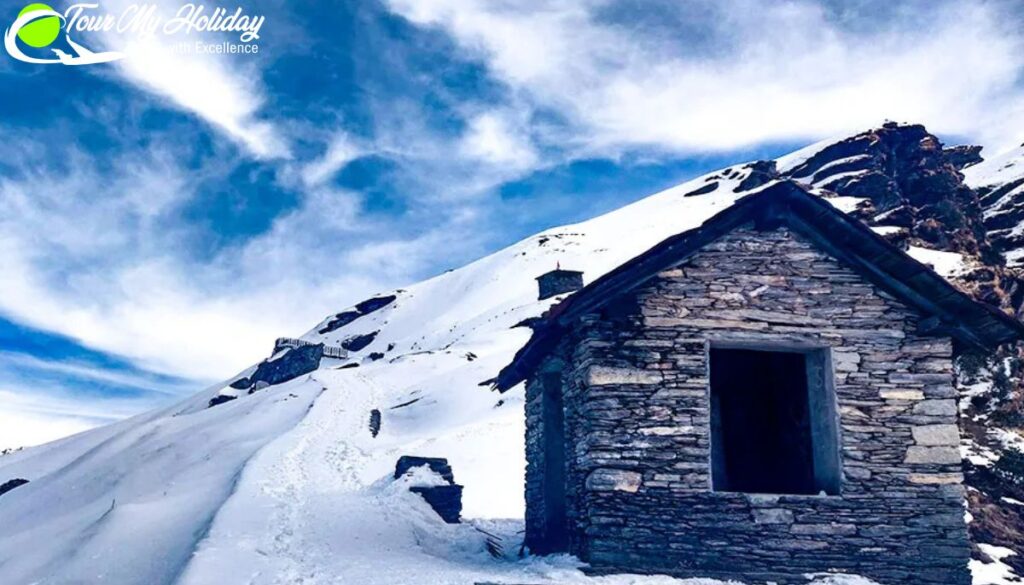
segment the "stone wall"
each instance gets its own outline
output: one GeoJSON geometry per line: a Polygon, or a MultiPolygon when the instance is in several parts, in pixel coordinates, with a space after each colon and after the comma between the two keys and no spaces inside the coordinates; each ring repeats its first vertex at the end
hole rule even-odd
{"type": "Polygon", "coordinates": [[[582,272],[558,269],[542,275],[537,278],[539,291],[538,300],[544,300],[560,294],[576,291],[583,287],[583,283],[582,272]]]}
{"type": "Polygon", "coordinates": [[[805,573],[835,570],[863,574],[885,584],[968,584],[966,534],[950,339],[915,334],[920,316],[786,229],[770,231],[738,230],[701,250],[680,267],[665,271],[636,291],[585,317],[527,384],[527,545],[543,550],[545,542],[542,403],[543,371],[561,371],[566,433],[569,549],[602,573],[624,571],[800,583],[805,573]],[[707,353],[710,342],[747,342],[830,347],[839,417],[843,477],[839,496],[755,495],[711,492],[707,353]]]}

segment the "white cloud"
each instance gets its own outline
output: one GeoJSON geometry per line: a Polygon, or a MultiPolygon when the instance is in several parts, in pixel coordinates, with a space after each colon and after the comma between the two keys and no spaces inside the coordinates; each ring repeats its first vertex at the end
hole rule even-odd
{"type": "Polygon", "coordinates": [[[196,389],[191,385],[155,380],[151,377],[132,372],[113,369],[102,369],[94,364],[70,360],[57,361],[41,359],[27,354],[0,350],[0,366],[11,367],[95,382],[102,384],[108,384],[165,395],[180,395],[184,389],[196,389]]]}
{"type": "MultiPolygon", "coordinates": [[[[173,158],[158,150],[127,152],[101,174],[87,155],[74,150],[66,170],[28,168],[19,180],[0,178],[0,273],[5,275],[0,312],[21,323],[68,336],[89,347],[126,357],[142,368],[201,381],[223,379],[268,355],[277,336],[298,335],[329,314],[380,291],[416,280],[446,250],[458,250],[457,258],[471,257],[481,250],[471,213],[453,211],[443,222],[431,224],[414,217],[408,219],[361,217],[362,195],[316,186],[303,192],[298,207],[276,218],[270,228],[201,260],[189,254],[198,237],[175,213],[196,196],[193,177],[172,163],[173,158]]],[[[445,217],[445,210],[429,208],[432,213],[445,217]]]]}
{"type": "Polygon", "coordinates": [[[666,34],[647,22],[606,18],[611,5],[604,2],[496,3],[479,0],[391,0],[390,7],[419,25],[443,28],[467,51],[483,60],[493,74],[540,108],[553,109],[565,115],[574,125],[566,140],[603,153],[647,145],[679,152],[734,149],[774,140],[812,139],[862,129],[890,119],[924,122],[932,131],[973,135],[997,147],[1021,139],[1011,135],[1024,126],[1020,89],[1013,86],[1024,63],[1019,32],[1002,21],[995,5],[949,3],[933,5],[897,27],[882,21],[870,30],[841,28],[817,2],[764,3],[738,0],[677,4],[674,16],[698,34],[666,34]]]}
{"type": "Polygon", "coordinates": [[[176,53],[172,45],[159,37],[125,42],[121,39],[117,46],[129,56],[116,63],[117,69],[125,78],[134,84],[169,100],[178,107],[190,111],[222,131],[260,158],[288,157],[287,143],[272,123],[259,117],[264,101],[259,73],[253,62],[246,62],[241,58],[231,60],[215,56],[176,53]]]}
{"type": "Polygon", "coordinates": [[[109,419],[105,421],[95,421],[71,415],[63,415],[52,413],[38,413],[26,412],[14,409],[9,409],[5,406],[0,408],[0,449],[34,446],[93,428],[105,422],[113,422],[117,419],[109,419]]]}
{"type": "Polygon", "coordinates": [[[39,444],[115,421],[137,413],[141,410],[153,406],[153,400],[106,398],[93,397],[87,398],[70,396],[61,389],[35,386],[29,387],[21,386],[5,375],[0,377],[0,449],[23,447],[39,444]]]}
{"type": "Polygon", "coordinates": [[[360,146],[346,132],[339,132],[331,140],[323,156],[304,165],[301,172],[303,182],[308,187],[314,187],[329,179],[349,163],[356,159],[370,153],[360,146]]]}
{"type": "MultiPolygon", "coordinates": [[[[195,43],[218,43],[225,40],[237,42],[239,38],[209,34],[164,34],[161,29],[151,36],[115,31],[77,33],[76,39],[87,46],[98,43],[106,49],[123,52],[127,57],[113,63],[113,70],[131,84],[166,100],[176,107],[192,113],[217,129],[257,158],[266,159],[290,156],[288,142],[274,122],[261,114],[265,99],[258,55],[246,54],[231,55],[191,51],[195,43]],[[181,50],[186,45],[190,50],[181,50]]],[[[108,0],[83,13],[95,15],[104,14],[119,15],[135,3],[128,0],[108,0]]],[[[156,2],[155,6],[165,22],[174,16],[181,7],[181,3],[156,2]]]]}
{"type": "Polygon", "coordinates": [[[467,131],[462,140],[460,150],[464,156],[491,164],[508,166],[514,169],[530,169],[538,163],[538,155],[533,146],[530,138],[524,130],[526,123],[522,120],[513,123],[509,118],[507,113],[491,111],[477,115],[470,120],[467,131]]]}

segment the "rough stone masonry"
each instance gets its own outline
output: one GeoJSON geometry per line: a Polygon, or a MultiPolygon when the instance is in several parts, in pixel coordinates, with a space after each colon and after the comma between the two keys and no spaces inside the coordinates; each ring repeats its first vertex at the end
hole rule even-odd
{"type": "Polygon", "coordinates": [[[545,457],[565,457],[567,550],[592,564],[597,572],[638,572],[803,584],[805,573],[836,571],[861,574],[885,584],[966,584],[970,583],[956,405],[952,379],[952,342],[948,337],[919,335],[917,326],[922,316],[786,228],[763,232],[740,227],[703,248],[678,267],[667,270],[594,313],[585,315],[527,380],[527,545],[539,552],[550,546],[545,483],[545,457]],[[708,346],[722,340],[821,346],[829,351],[838,416],[841,475],[839,495],[762,495],[716,492],[711,490],[708,346]],[[558,392],[563,405],[564,453],[553,452],[545,434],[544,392],[558,392]]]}

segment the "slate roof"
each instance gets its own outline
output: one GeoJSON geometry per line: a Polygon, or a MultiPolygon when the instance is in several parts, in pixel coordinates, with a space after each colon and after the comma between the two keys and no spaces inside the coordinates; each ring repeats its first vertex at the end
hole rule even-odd
{"type": "Polygon", "coordinates": [[[704,222],[700,227],[672,236],[599,278],[554,306],[536,326],[532,337],[498,376],[496,386],[502,393],[526,378],[580,316],[598,309],[618,296],[635,288],[662,271],[680,264],[701,248],[738,227],[752,224],[757,229],[774,229],[785,226],[806,238],[877,286],[925,315],[920,326],[923,333],[948,335],[971,347],[986,349],[1024,338],[1024,324],[994,307],[976,301],[956,288],[930,268],[914,259],[859,221],[838,210],[826,200],[807,191],[805,187],[792,180],[777,183],[746,197],[704,222]]]}

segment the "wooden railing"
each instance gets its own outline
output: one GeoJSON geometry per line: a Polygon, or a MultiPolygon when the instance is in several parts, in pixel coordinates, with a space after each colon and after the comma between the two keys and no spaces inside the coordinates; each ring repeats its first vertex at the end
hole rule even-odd
{"type": "MultiPolygon", "coordinates": [[[[284,347],[294,348],[306,346],[318,345],[320,344],[296,338],[278,338],[275,342],[275,351],[284,347]]],[[[323,345],[323,356],[338,359],[346,359],[348,356],[348,351],[341,347],[335,346],[323,345]]]]}

